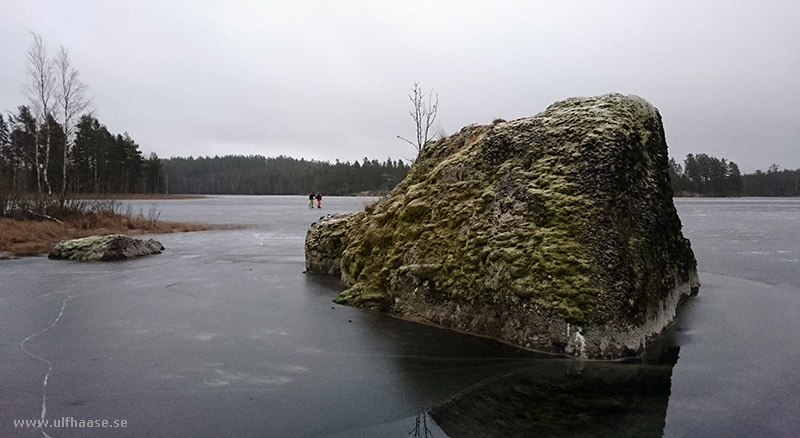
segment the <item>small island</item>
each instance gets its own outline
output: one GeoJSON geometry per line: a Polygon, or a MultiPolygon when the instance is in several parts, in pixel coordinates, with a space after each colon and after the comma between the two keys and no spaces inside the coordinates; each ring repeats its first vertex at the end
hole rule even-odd
{"type": "Polygon", "coordinates": [[[388,312],[403,318],[498,339],[526,348],[590,358],[614,358],[637,354],[674,319],[680,301],[699,290],[696,261],[672,201],[667,148],[660,114],[651,104],[636,96],[612,94],[589,98],[572,98],[557,102],[538,115],[508,122],[499,119],[487,126],[470,125],[450,137],[426,144],[407,176],[388,196],[352,215],[324,217],[312,225],[305,239],[306,271],[338,275],[348,288],[335,301],[339,303],[388,312]]]}

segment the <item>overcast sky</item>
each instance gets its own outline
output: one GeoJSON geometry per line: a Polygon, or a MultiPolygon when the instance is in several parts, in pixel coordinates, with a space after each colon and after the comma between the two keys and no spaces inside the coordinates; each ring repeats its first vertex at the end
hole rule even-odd
{"type": "Polygon", "coordinates": [[[70,1],[0,0],[0,111],[6,114],[27,101],[22,92],[31,31],[39,33],[53,56],[63,44],[88,87],[96,117],[113,133],[128,132],[145,153],[155,152],[161,157],[236,154],[284,155],[325,160],[412,158],[416,151],[395,136],[414,137],[407,96],[414,82],[438,94],[440,102],[438,125],[449,134],[470,123],[484,124],[499,116],[508,120],[537,114],[553,102],[572,96],[590,96],[614,92],[639,95],[655,105],[662,114],[671,155],[681,162],[687,153],[704,153],[736,161],[744,172],[765,169],[774,162],[785,168],[800,168],[800,1],[661,1],[375,1],[141,1],[70,1]]]}

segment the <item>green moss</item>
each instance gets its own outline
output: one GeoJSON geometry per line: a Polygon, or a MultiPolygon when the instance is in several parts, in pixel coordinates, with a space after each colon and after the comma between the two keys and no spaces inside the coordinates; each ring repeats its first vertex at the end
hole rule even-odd
{"type": "Polygon", "coordinates": [[[434,278],[435,274],[442,269],[442,265],[437,263],[430,263],[428,264],[413,264],[400,266],[398,270],[398,274],[408,274],[420,281],[432,278],[434,278]]]}
{"type": "Polygon", "coordinates": [[[379,310],[383,311],[388,309],[391,303],[391,299],[386,292],[373,288],[371,288],[363,284],[357,284],[341,293],[334,301],[335,303],[360,307],[375,310],[379,310]]]}
{"type": "Polygon", "coordinates": [[[431,207],[428,200],[424,198],[418,198],[413,200],[403,207],[400,214],[400,219],[407,222],[421,222],[429,217],[431,207]]]}

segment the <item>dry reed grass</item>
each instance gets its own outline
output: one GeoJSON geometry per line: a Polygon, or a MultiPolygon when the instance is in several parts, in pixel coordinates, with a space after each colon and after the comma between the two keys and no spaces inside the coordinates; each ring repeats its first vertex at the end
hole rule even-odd
{"type": "Polygon", "coordinates": [[[99,212],[73,216],[66,218],[60,223],[49,220],[18,220],[0,217],[0,254],[0,258],[31,256],[49,253],[55,243],[63,240],[86,237],[91,235],[122,234],[162,233],[233,229],[242,227],[229,225],[215,225],[185,222],[162,221],[152,217],[136,216],[105,210],[99,212]]]}

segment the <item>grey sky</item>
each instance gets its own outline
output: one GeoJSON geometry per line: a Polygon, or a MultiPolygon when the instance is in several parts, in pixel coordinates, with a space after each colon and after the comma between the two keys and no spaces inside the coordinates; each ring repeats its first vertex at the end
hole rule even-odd
{"type": "Polygon", "coordinates": [[[374,1],[62,1],[0,0],[0,109],[5,113],[26,102],[22,90],[31,30],[41,34],[52,56],[64,45],[89,88],[97,118],[114,133],[128,131],[144,152],[168,156],[240,154],[284,155],[329,160],[412,158],[415,150],[395,136],[414,136],[407,95],[415,81],[440,95],[439,125],[449,134],[470,123],[488,123],[496,117],[511,119],[534,115],[558,99],[616,92],[640,95],[661,110],[671,155],[682,161],[686,154],[702,152],[736,161],[745,172],[778,164],[783,168],[800,168],[800,1],[776,1],[374,1]]]}

